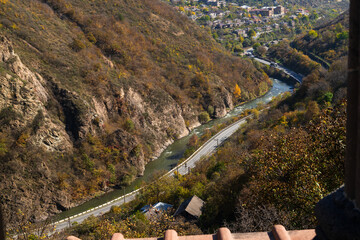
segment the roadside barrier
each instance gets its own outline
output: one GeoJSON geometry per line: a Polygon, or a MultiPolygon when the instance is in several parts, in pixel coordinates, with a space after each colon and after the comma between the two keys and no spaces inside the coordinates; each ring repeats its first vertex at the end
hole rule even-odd
{"type": "MultiPolygon", "coordinates": [[[[69,217],[58,221],[53,223],[53,225],[61,224],[61,223],[70,221],[80,216],[93,212],[93,211],[103,207],[111,205],[112,206],[122,204],[125,198],[132,196],[134,197],[145,187],[142,187],[138,189],[119,197],[103,204],[85,211],[83,212],[69,217]]],[[[235,122],[221,130],[209,139],[190,156],[184,161],[180,164],[169,171],[161,177],[161,178],[172,175],[178,169],[184,165],[188,162],[200,151],[207,145],[212,141],[214,140],[225,131],[234,126],[238,124],[239,124],[252,116],[254,114],[251,114],[235,122]]]]}

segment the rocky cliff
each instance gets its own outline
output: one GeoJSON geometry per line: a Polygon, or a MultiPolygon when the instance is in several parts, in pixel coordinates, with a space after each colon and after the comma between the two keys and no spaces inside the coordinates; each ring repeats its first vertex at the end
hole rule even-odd
{"type": "Polygon", "coordinates": [[[28,1],[15,0],[0,2],[0,127],[1,201],[11,222],[18,221],[19,215],[14,214],[18,209],[35,221],[44,219],[48,216],[78,204],[114,186],[127,184],[143,173],[146,163],[160,154],[162,150],[174,140],[188,134],[190,129],[200,124],[198,116],[205,111],[215,118],[224,116],[234,105],[232,93],[235,84],[240,85],[245,96],[257,96],[260,83],[269,81],[264,74],[256,70],[250,62],[231,57],[202,30],[173,11],[168,5],[156,0],[134,1],[109,0],[106,4],[102,1],[53,0],[45,1],[36,0],[28,1]]]}

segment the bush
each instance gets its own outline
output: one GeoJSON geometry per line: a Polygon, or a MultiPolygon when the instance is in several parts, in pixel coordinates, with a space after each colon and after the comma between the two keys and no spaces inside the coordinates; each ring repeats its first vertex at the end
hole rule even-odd
{"type": "Polygon", "coordinates": [[[124,125],[125,130],[130,132],[134,130],[135,128],[135,126],[132,120],[131,119],[127,119],[124,125]]]}
{"type": "Polygon", "coordinates": [[[198,117],[200,123],[203,124],[209,121],[210,121],[210,117],[208,113],[209,112],[202,112],[198,117]]]}
{"type": "Polygon", "coordinates": [[[3,108],[0,112],[0,121],[1,125],[7,125],[13,120],[17,117],[17,113],[15,111],[12,106],[8,106],[10,107],[3,108]]]}
{"type": "Polygon", "coordinates": [[[71,42],[70,46],[73,50],[77,52],[81,51],[81,50],[86,48],[86,46],[82,41],[78,39],[74,39],[72,43],[71,42]]]}

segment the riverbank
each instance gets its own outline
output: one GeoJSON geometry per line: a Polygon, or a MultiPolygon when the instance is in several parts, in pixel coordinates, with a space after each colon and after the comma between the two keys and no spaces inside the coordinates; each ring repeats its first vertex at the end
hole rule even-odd
{"type": "Polygon", "coordinates": [[[75,207],[57,215],[55,219],[58,220],[64,219],[77,214],[83,212],[111,201],[138,188],[142,181],[146,181],[149,180],[154,172],[163,170],[168,171],[175,167],[180,159],[183,158],[185,151],[186,151],[188,142],[193,134],[197,134],[202,135],[207,129],[212,128],[216,125],[227,121],[233,117],[238,115],[247,109],[255,108],[259,103],[263,104],[264,103],[270,102],[273,97],[287,91],[291,91],[293,87],[274,78],[273,85],[270,91],[261,97],[244,104],[235,108],[224,117],[220,119],[216,119],[200,126],[192,130],[190,134],[176,141],[167,147],[157,159],[148,163],[143,176],[138,178],[129,186],[124,189],[116,189],[113,191],[105,194],[89,201],[79,206],[75,207]]]}

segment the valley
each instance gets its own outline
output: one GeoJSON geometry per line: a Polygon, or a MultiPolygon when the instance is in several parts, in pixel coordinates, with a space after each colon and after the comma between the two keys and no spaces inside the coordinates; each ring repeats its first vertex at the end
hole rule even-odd
{"type": "Polygon", "coordinates": [[[171,226],[183,234],[209,233],[225,224],[234,232],[264,231],[273,224],[258,217],[270,215],[289,229],[314,228],[313,206],[318,200],[342,184],[345,127],[346,89],[346,62],[349,38],[348,1],[281,1],[227,1],[91,0],[1,0],[0,5],[0,192],[0,201],[9,229],[24,232],[21,239],[39,239],[29,230],[55,216],[61,220],[58,230],[65,230],[50,236],[55,240],[71,234],[86,239],[103,239],[115,232],[122,232],[128,237],[157,236],[171,226]],[[141,208],[161,201],[174,206],[195,195],[205,201],[201,217],[192,222],[173,217],[173,209],[163,215],[164,219],[152,223],[139,212],[141,208]],[[227,126],[252,113],[241,128],[227,126]],[[170,169],[175,176],[162,176],[170,169]],[[195,157],[181,163],[195,152],[195,157]],[[150,227],[161,222],[161,227],[150,227]],[[129,193],[139,188],[135,195],[129,193]]]}

